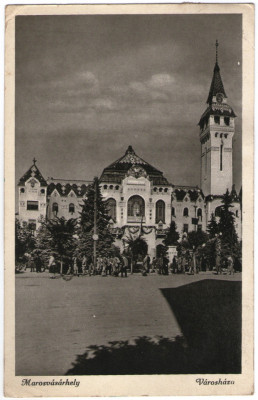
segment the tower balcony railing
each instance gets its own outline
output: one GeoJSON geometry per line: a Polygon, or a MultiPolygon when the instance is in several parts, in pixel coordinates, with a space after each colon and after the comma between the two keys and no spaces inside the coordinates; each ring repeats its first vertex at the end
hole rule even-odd
{"type": "Polygon", "coordinates": [[[146,217],[142,216],[127,216],[127,222],[130,223],[141,223],[141,222],[145,223],[146,221],[146,217]]]}

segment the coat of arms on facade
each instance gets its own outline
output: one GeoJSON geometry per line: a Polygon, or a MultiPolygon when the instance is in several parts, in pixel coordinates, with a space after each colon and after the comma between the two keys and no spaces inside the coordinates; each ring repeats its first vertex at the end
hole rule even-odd
{"type": "Polygon", "coordinates": [[[128,176],[132,176],[136,178],[145,177],[147,177],[147,174],[145,170],[141,167],[137,165],[133,165],[128,171],[127,174],[128,176]]]}

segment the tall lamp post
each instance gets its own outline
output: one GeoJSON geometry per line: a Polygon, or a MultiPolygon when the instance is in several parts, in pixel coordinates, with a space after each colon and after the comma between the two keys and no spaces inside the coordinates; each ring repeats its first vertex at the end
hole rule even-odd
{"type": "Polygon", "coordinates": [[[94,270],[96,270],[96,268],[97,250],[96,252],[98,236],[97,231],[97,193],[98,183],[98,179],[96,176],[94,179],[94,220],[93,237],[93,260],[94,270]]]}

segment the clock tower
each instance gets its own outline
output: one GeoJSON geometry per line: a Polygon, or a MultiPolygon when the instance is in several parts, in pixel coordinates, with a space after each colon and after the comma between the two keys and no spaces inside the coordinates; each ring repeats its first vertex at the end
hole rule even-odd
{"type": "Polygon", "coordinates": [[[227,189],[231,192],[232,184],[232,141],[235,129],[235,123],[234,121],[236,116],[232,108],[228,103],[228,99],[225,91],[220,73],[220,68],[218,62],[218,41],[216,41],[216,58],[211,85],[207,101],[207,107],[198,124],[200,128],[201,156],[201,188],[205,196],[210,195],[223,195],[227,189]]]}

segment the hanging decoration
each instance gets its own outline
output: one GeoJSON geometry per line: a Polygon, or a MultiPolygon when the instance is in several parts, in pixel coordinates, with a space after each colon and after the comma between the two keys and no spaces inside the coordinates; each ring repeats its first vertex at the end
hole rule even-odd
{"type": "Polygon", "coordinates": [[[134,234],[138,232],[139,232],[140,228],[141,227],[128,227],[128,231],[132,234],[134,234]]]}
{"type": "Polygon", "coordinates": [[[148,234],[152,233],[153,229],[152,227],[142,227],[142,232],[143,230],[144,234],[148,234]]]}

